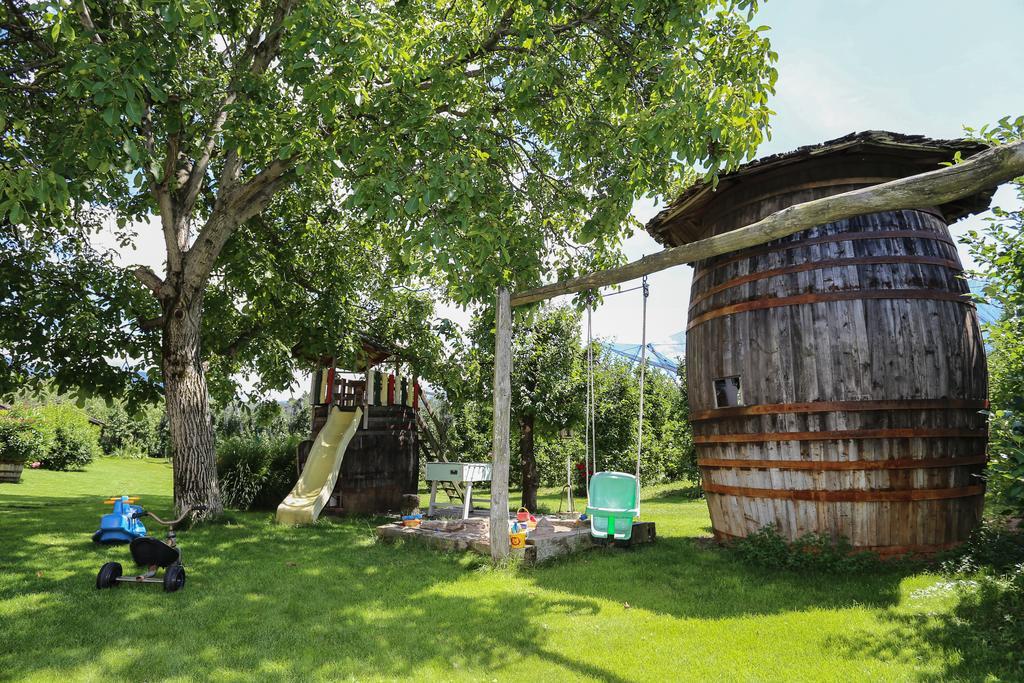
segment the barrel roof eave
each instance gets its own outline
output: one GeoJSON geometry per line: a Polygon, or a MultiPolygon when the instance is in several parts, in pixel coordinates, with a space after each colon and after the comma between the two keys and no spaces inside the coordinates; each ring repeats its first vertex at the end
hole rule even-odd
{"type": "MultiPolygon", "coordinates": [[[[876,130],[853,133],[817,144],[804,146],[790,151],[767,156],[754,160],[720,176],[717,187],[713,188],[711,183],[701,180],[688,187],[679,197],[650,220],[645,227],[648,233],[665,247],[677,246],[703,238],[705,229],[701,220],[705,209],[717,192],[752,178],[763,172],[810,159],[874,148],[897,154],[905,154],[908,158],[940,156],[950,160],[957,151],[965,158],[987,149],[988,145],[982,142],[966,139],[935,139],[924,136],[876,130]]],[[[940,207],[948,222],[988,209],[995,188],[940,207]]]]}

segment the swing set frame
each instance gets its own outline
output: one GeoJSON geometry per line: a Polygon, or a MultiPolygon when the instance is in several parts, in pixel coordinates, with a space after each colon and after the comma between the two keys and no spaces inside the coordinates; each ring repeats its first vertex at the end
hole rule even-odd
{"type": "MultiPolygon", "coordinates": [[[[908,209],[952,202],[1024,175],[1024,141],[991,148],[951,166],[791,206],[744,227],[661,251],[619,267],[596,272],[512,294],[507,286],[498,286],[496,293],[496,320],[493,406],[492,477],[489,538],[492,560],[501,561],[509,556],[508,514],[508,490],[510,447],[512,308],[546,300],[563,295],[584,292],[637,279],[667,269],[769,242],[820,225],[870,213],[908,209]]],[[[641,374],[646,363],[646,343],[644,339],[641,374]]]]}

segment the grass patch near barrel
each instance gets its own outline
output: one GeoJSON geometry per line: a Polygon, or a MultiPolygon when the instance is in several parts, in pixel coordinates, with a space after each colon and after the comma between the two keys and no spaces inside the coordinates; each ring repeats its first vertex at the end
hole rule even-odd
{"type": "MultiPolygon", "coordinates": [[[[373,519],[322,520],[310,528],[279,528],[268,513],[231,513],[229,521],[184,532],[179,536],[190,579],[184,591],[167,595],[153,585],[96,591],[94,573],[105,560],[129,561],[126,547],[98,548],[89,541],[109,494],[135,493],[158,514],[170,509],[170,467],[157,461],[99,460],[83,472],[26,472],[22,484],[0,486],[0,673],[10,680],[340,680],[667,680],[694,679],[905,680],[915,678],[1012,678],[1012,666],[975,639],[959,639],[972,618],[942,575],[888,566],[854,574],[760,569],[698,539],[709,535],[706,505],[675,484],[646,490],[642,514],[658,524],[659,542],[632,551],[599,550],[532,570],[490,570],[475,556],[440,554],[418,546],[377,544],[372,534],[373,519]]],[[[544,505],[557,510],[557,491],[546,491],[544,505]]]]}

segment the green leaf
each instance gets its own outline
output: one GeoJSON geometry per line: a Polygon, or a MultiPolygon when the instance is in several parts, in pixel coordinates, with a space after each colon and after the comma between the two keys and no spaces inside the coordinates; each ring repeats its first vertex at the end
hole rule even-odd
{"type": "Polygon", "coordinates": [[[141,104],[133,98],[128,100],[126,107],[126,113],[129,119],[130,120],[137,125],[141,125],[143,110],[141,104]]]}
{"type": "Polygon", "coordinates": [[[413,215],[417,212],[419,205],[419,198],[414,196],[409,198],[404,207],[405,213],[408,215],[413,215]]]}

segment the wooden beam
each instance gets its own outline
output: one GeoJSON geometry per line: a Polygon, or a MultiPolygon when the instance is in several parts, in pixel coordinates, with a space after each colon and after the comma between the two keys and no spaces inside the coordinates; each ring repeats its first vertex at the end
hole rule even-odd
{"type": "Polygon", "coordinates": [[[497,289],[494,366],[492,468],[491,495],[489,525],[491,556],[494,561],[501,561],[509,555],[510,545],[508,525],[508,492],[510,457],[511,353],[512,323],[510,293],[507,288],[501,287],[497,289]]]}
{"type": "Polygon", "coordinates": [[[510,303],[513,307],[629,281],[679,265],[713,257],[778,239],[815,226],[870,213],[935,206],[954,201],[1009,181],[1024,174],[1024,141],[988,149],[958,164],[936,170],[787,207],[753,224],[722,234],[658,252],[622,266],[515,293],[510,303]]]}

